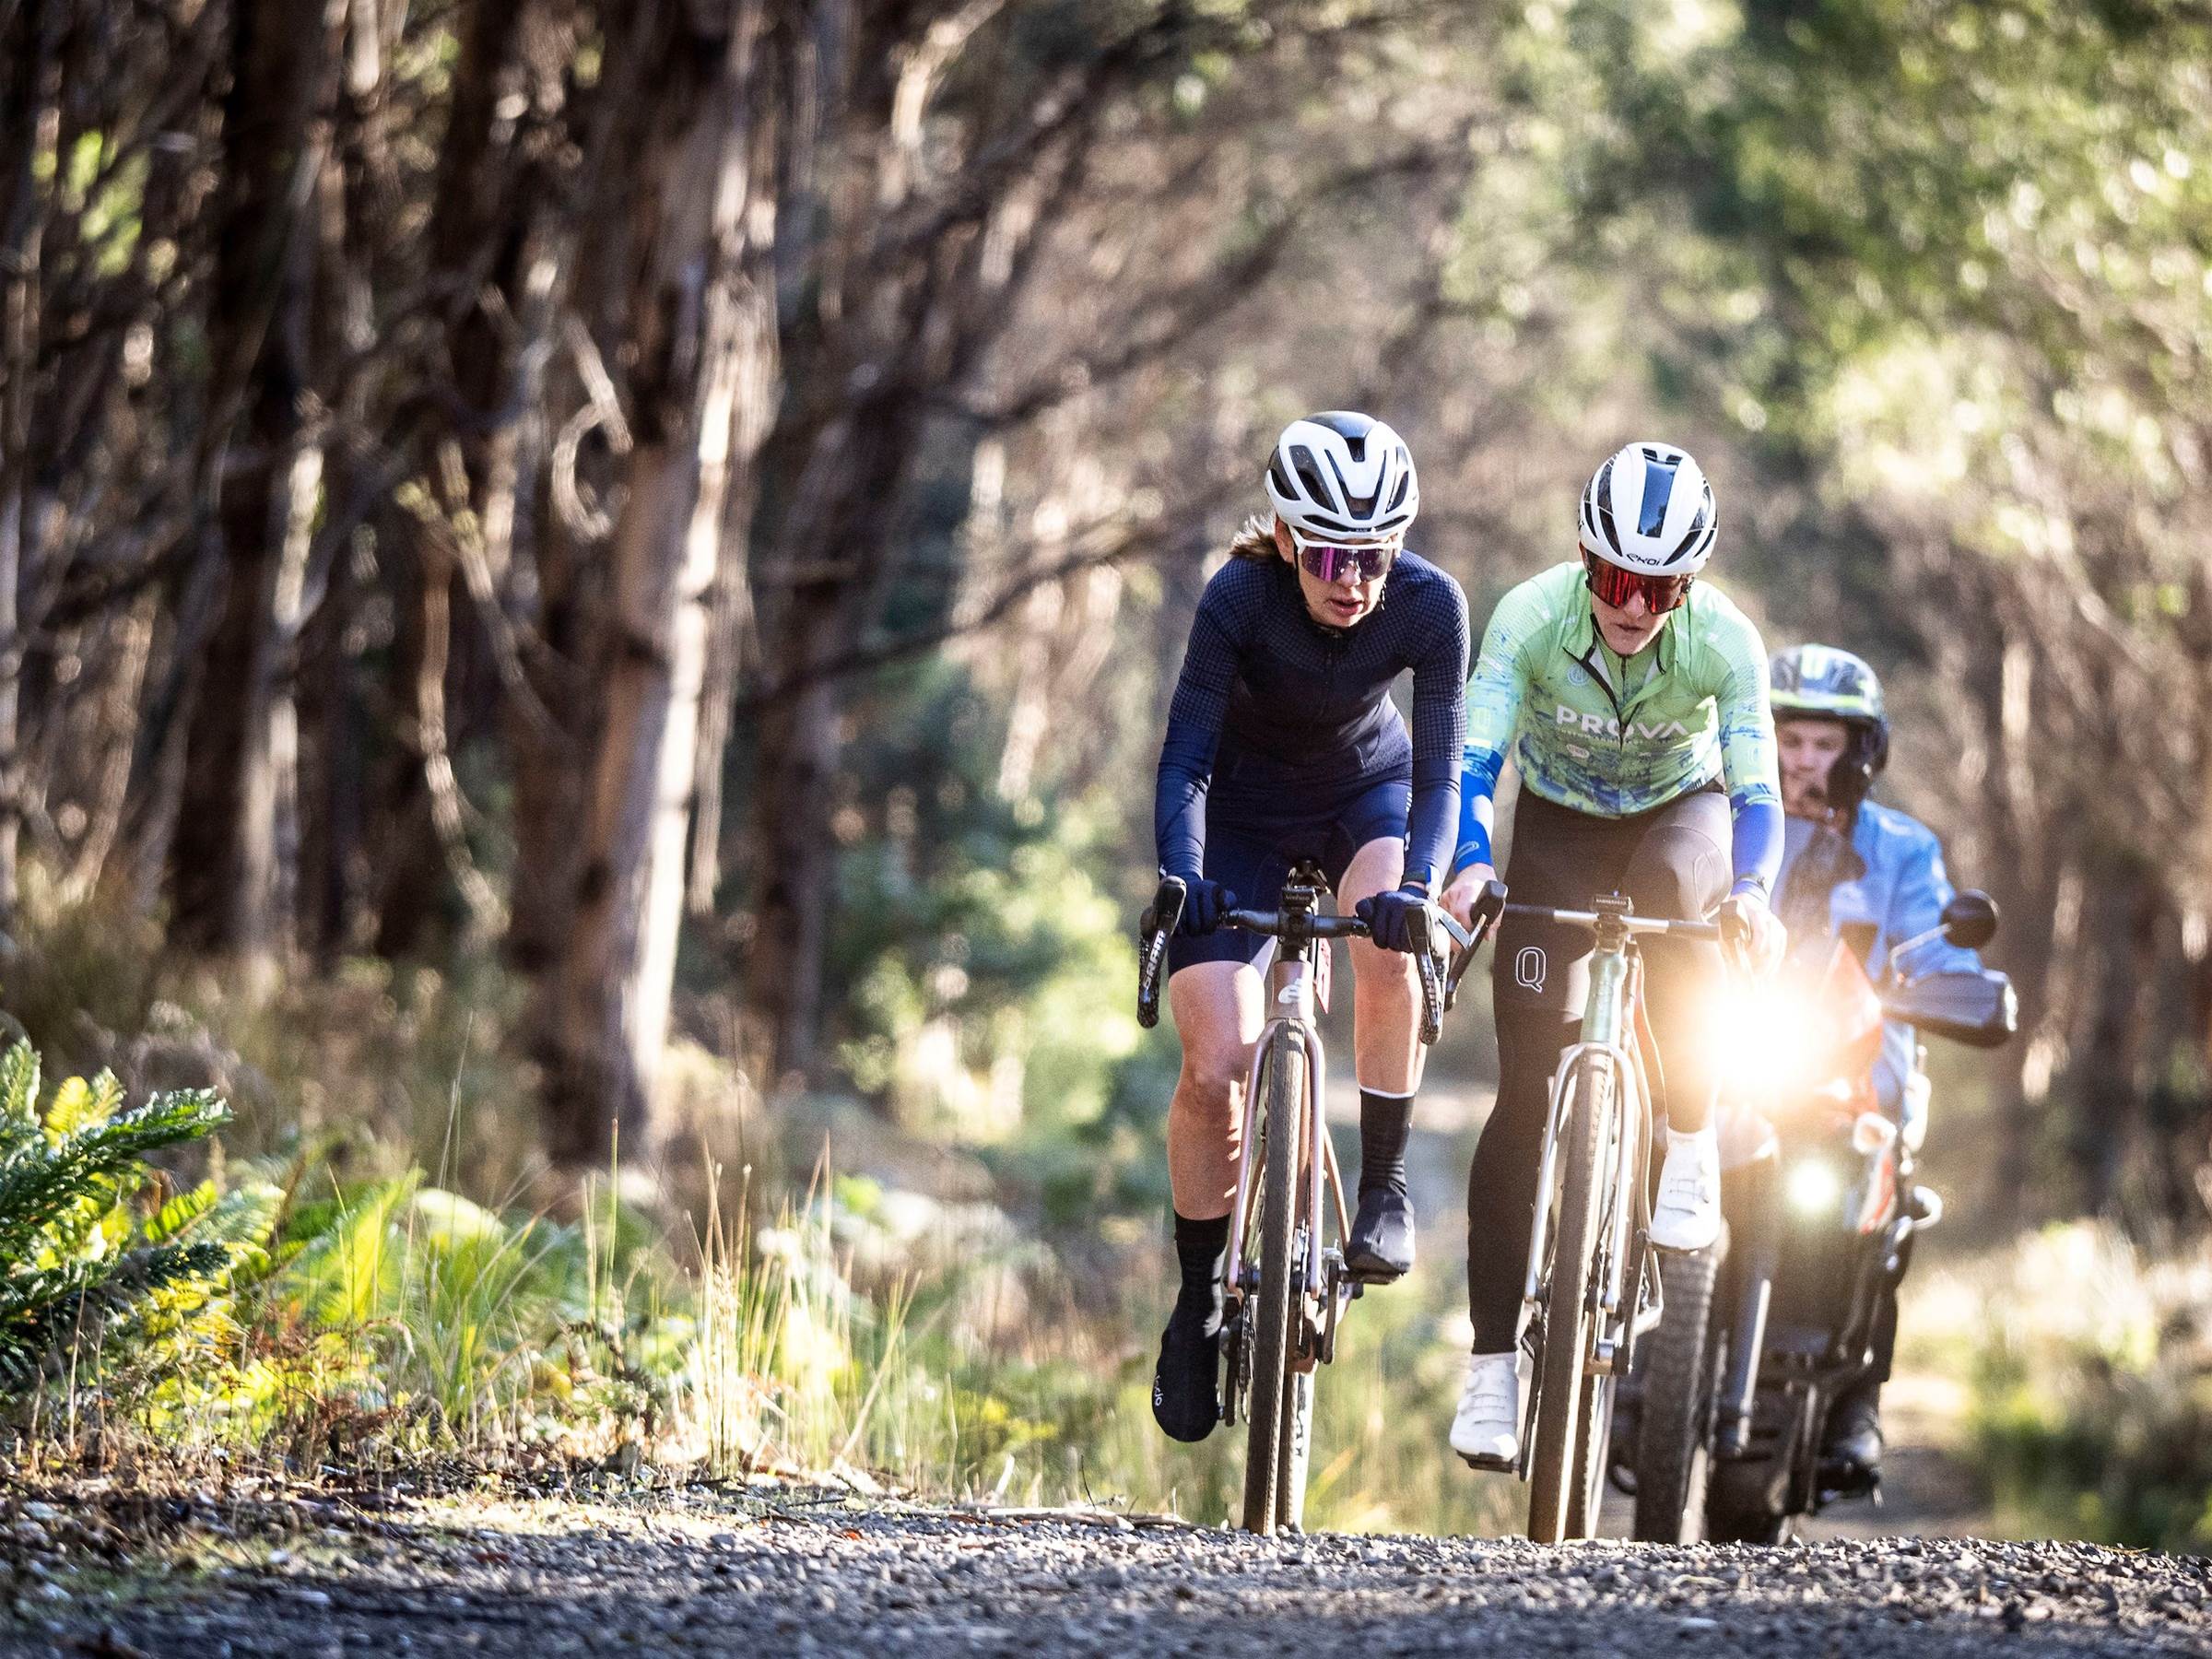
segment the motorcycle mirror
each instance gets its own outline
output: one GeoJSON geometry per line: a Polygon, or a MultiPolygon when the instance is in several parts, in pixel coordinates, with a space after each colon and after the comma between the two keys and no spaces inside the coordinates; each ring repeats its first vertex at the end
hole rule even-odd
{"type": "Polygon", "coordinates": [[[1975,888],[1958,893],[1945,907],[1941,917],[1944,937],[1952,945],[1971,949],[1978,949],[1988,944],[1998,930],[1998,910],[1993,899],[1985,892],[1975,888]]]}

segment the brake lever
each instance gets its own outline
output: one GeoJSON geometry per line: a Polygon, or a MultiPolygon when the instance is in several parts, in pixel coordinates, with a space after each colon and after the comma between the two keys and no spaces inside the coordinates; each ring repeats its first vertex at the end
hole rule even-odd
{"type": "Polygon", "coordinates": [[[1471,936],[1441,906],[1431,900],[1425,904],[1429,922],[1424,949],[1415,952],[1420,978],[1423,1003],[1420,1038],[1423,1044],[1433,1044],[1441,1035],[1442,1016],[1451,1006],[1451,995],[1444,982],[1448,954],[1439,937],[1440,933],[1463,950],[1471,947],[1471,936]]]}
{"type": "Polygon", "coordinates": [[[1159,978],[1168,942],[1179,923],[1187,896],[1187,885],[1180,878],[1163,876],[1152,900],[1140,919],[1141,951],[1137,1007],[1139,1027],[1147,1030],[1157,1026],[1159,1013],[1159,978]]]}
{"type": "Polygon", "coordinates": [[[1453,959],[1445,979],[1444,1008],[1448,1011],[1454,1006],[1461,982],[1472,963],[1476,952],[1503,914],[1509,893],[1503,881],[1493,879],[1486,884],[1470,912],[1470,927],[1463,931],[1453,924],[1452,932],[1462,947],[1453,959]]]}
{"type": "Polygon", "coordinates": [[[1419,1037],[1423,1045],[1432,1045],[1441,1036],[1442,1016],[1446,1006],[1437,956],[1432,950],[1415,953],[1420,979],[1422,1006],[1419,1037]]]}

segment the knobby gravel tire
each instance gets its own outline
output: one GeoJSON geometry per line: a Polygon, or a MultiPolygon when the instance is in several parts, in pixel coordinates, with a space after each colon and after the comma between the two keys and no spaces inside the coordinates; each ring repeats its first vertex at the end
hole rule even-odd
{"type": "Polygon", "coordinates": [[[1606,1374],[1585,1376],[1583,1394],[1578,1410],[1575,1461],[1571,1482],[1565,1535],[1569,1538],[1589,1538],[1597,1536],[1618,1378],[1606,1374]]]}
{"type": "Polygon", "coordinates": [[[1584,1362],[1590,1332],[1588,1281],[1599,1238],[1601,1179],[1611,1171],[1600,1169],[1614,1102],[1611,1071],[1601,1060],[1585,1055],[1568,1075],[1567,1113],[1557,1155],[1564,1165],[1546,1307],[1532,1461],[1529,1535],[1537,1543],[1558,1543],[1567,1536],[1571,1513],[1578,1506],[1574,1490],[1583,1400],[1584,1362]]]}
{"type": "Polygon", "coordinates": [[[1718,1267],[1718,1252],[1710,1250],[1688,1253],[1660,1253],[1664,1318],[1644,1339],[1649,1345],[1636,1455],[1637,1487],[1633,1536],[1639,1540],[1689,1544],[1703,1539],[1711,1469],[1711,1435],[1714,1389],[1711,1316],[1718,1267]]]}
{"type": "Polygon", "coordinates": [[[1263,1064],[1263,1132],[1265,1147],[1260,1195],[1259,1281],[1251,1312],[1255,1331],[1243,1507],[1244,1529],[1265,1536],[1277,1528],[1282,1477],[1292,1472],[1286,1465],[1292,1418],[1291,1363],[1294,1358],[1292,1274],[1303,1121],[1305,1059],[1303,1045],[1289,1032],[1277,1030],[1263,1064]]]}
{"type": "MultiPolygon", "coordinates": [[[[1294,1371],[1286,1379],[1286,1403],[1283,1424],[1283,1448],[1278,1465],[1277,1515],[1278,1529],[1302,1531],[1302,1512],[1312,1445],[1312,1418],[1316,1376],[1312,1371],[1294,1371]]],[[[1294,1305],[1300,1295],[1294,1290],[1294,1305]]]]}
{"type": "MultiPolygon", "coordinates": [[[[1576,1456],[1570,1492],[1566,1536],[1591,1539],[1598,1535],[1618,1385],[1617,1370],[1585,1377],[1576,1435],[1576,1456]]],[[[1598,1147],[1597,1171],[1605,1174],[1618,1169],[1621,1150],[1614,1132],[1635,1138],[1631,1165],[1640,1182],[1647,1177],[1650,1159],[1648,1118],[1615,1110],[1607,1113],[1606,1135],[1598,1147]]],[[[1637,1240],[1632,1234],[1627,1241],[1630,1259],[1618,1266],[1624,1295],[1630,1301],[1630,1320],[1641,1291],[1641,1258],[1637,1240]]],[[[1609,1189],[1600,1184],[1597,1218],[1601,1249],[1613,1219],[1603,1201],[1609,1189]]],[[[1614,1203],[1633,1203],[1629,1192],[1611,1191],[1614,1203]]]]}

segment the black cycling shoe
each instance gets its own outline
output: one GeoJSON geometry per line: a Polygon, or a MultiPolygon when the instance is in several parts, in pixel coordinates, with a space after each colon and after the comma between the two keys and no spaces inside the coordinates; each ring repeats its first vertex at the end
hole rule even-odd
{"type": "Polygon", "coordinates": [[[1153,1384],[1152,1406],[1156,1420],[1165,1433],[1181,1442],[1197,1442],[1207,1437],[1220,1419],[1218,1383],[1220,1344],[1217,1335],[1208,1334],[1203,1323],[1183,1318],[1180,1311],[1170,1319],[1164,1331],[1153,1384]]]}
{"type": "Polygon", "coordinates": [[[1820,1459],[1822,1484],[1844,1496],[1870,1491],[1878,1484],[1884,1443],[1878,1411],[1878,1388],[1847,1394],[1831,1409],[1820,1459]]]}
{"type": "Polygon", "coordinates": [[[1346,1249],[1346,1267],[1351,1277],[1362,1283],[1383,1284],[1394,1282],[1412,1268],[1415,1253],[1415,1226],[1408,1197],[1402,1193],[1382,1187],[1362,1194],[1346,1249]]]}

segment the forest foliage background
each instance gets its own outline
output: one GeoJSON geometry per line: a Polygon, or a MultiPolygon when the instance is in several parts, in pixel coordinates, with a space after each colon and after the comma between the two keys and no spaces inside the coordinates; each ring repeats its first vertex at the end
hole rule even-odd
{"type": "Polygon", "coordinates": [[[1130,921],[1150,881],[1150,767],[1189,613],[1282,421],[1315,406],[1368,407],[1407,435],[1424,476],[1418,548],[1462,579],[1478,618],[1509,584],[1567,554],[1574,491],[1598,456],[1658,433],[1698,453],[1723,503],[1718,579],[1779,644],[1811,637],[1860,651],[1884,673],[1900,735],[1884,792],[1943,833],[1955,874],[1996,894],[2026,1037],[1958,1089],[1981,1129],[1948,1172],[1990,1230],[2091,1214],[2163,1245],[2202,1234],[2212,1159],[2212,13],[2198,0],[0,0],[0,1001],[50,1054],[144,1085],[215,1082],[239,1100],[230,1139],[257,1151],[343,1128],[498,1203],[606,1167],[752,1161],[791,1123],[962,1148],[1034,1215],[1088,1237],[1159,1214],[1158,1126],[1173,1055],[1130,1018],[1130,921]]]}

